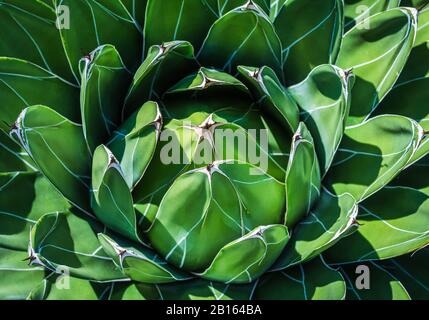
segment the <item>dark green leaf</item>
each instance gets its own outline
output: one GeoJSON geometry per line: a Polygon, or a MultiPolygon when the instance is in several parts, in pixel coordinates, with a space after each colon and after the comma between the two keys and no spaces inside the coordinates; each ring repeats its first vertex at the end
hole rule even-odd
{"type": "Polygon", "coordinates": [[[50,108],[43,106],[32,106],[23,111],[16,122],[13,134],[17,138],[41,171],[65,197],[69,200],[77,207],[84,211],[89,212],[89,195],[90,157],[84,137],[81,125],[72,122],[50,108]]]}

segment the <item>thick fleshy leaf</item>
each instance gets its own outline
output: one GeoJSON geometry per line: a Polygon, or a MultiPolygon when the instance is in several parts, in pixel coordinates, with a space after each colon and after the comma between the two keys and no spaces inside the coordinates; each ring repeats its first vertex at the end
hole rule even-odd
{"type": "Polygon", "coordinates": [[[212,282],[200,279],[196,279],[189,281],[171,284],[155,285],[141,283],[133,284],[122,284],[120,283],[114,284],[108,300],[250,300],[253,292],[254,285],[235,285],[212,282]]]}
{"type": "MultiPolygon", "coordinates": [[[[398,81],[386,97],[376,109],[374,114],[397,114],[409,117],[419,122],[425,131],[429,131],[429,110],[427,110],[426,105],[429,98],[429,90],[427,90],[429,83],[429,28],[427,27],[429,22],[429,7],[419,13],[419,19],[416,42],[405,67],[398,81]]],[[[429,152],[429,140],[426,136],[421,143],[419,148],[410,161],[411,164],[417,161],[429,152]]]]}
{"type": "Polygon", "coordinates": [[[227,283],[250,283],[267,271],[280,255],[290,237],[287,227],[283,225],[271,225],[269,226],[263,226],[259,227],[242,237],[228,244],[221,249],[214,259],[212,263],[200,276],[207,279],[227,283]]]}
{"type": "Polygon", "coordinates": [[[92,186],[91,193],[92,197],[91,205],[98,219],[105,225],[111,229],[128,238],[139,243],[141,238],[137,228],[136,215],[134,209],[132,196],[129,188],[123,176],[122,169],[120,165],[110,150],[101,144],[95,151],[93,159],[92,172],[92,186]]]}
{"type": "Polygon", "coordinates": [[[56,22],[57,18],[54,9],[38,1],[16,0],[3,0],[0,9],[0,28],[2,31],[2,40],[0,44],[0,56],[5,57],[11,57],[30,61],[49,71],[57,77],[76,83],[77,79],[72,72],[73,67],[69,62],[63,48],[59,31],[56,27],[56,22]]]}
{"type": "MultiPolygon", "coordinates": [[[[397,7],[401,4],[401,0],[345,0],[344,12],[345,16],[345,29],[348,30],[350,29],[358,23],[377,13],[391,9],[397,7]]],[[[403,4],[402,4],[402,6],[408,6],[403,4]]]]}
{"type": "Polygon", "coordinates": [[[369,288],[359,289],[357,287],[357,283],[361,285],[358,278],[360,274],[358,269],[359,264],[342,265],[339,269],[342,273],[347,283],[347,291],[346,300],[410,300],[410,297],[406,289],[400,281],[391,273],[389,269],[385,268],[377,263],[372,262],[364,265],[368,268],[369,278],[369,288]]]}
{"type": "Polygon", "coordinates": [[[299,111],[296,102],[292,99],[290,95],[284,88],[274,71],[268,67],[256,68],[239,66],[238,70],[243,77],[245,82],[251,91],[254,97],[258,102],[263,112],[266,112],[271,115],[293,134],[298,129],[299,119],[299,111]]]}
{"type": "Polygon", "coordinates": [[[28,296],[26,300],[83,300],[87,301],[96,300],[102,300],[107,298],[113,284],[104,284],[68,276],[66,275],[51,274],[43,280],[43,282],[33,289],[28,296]]]}
{"type": "Polygon", "coordinates": [[[350,99],[349,94],[352,86],[353,76],[332,65],[322,65],[313,69],[306,79],[302,82],[289,88],[289,91],[302,110],[302,119],[309,129],[314,140],[322,174],[326,173],[332,162],[334,156],[341,141],[344,132],[346,119],[348,115],[350,99]]]}
{"type": "Polygon", "coordinates": [[[422,178],[428,175],[428,166],[416,164],[401,173],[389,186],[384,188],[360,204],[360,208],[357,221],[360,226],[355,233],[344,239],[331,249],[328,256],[329,260],[337,263],[391,258],[411,252],[429,243],[429,194],[428,190],[429,184],[427,180],[422,178]]]}
{"type": "Polygon", "coordinates": [[[103,45],[95,50],[87,57],[80,61],[81,67],[81,107],[83,130],[89,149],[91,153],[101,144],[106,142],[113,132],[119,125],[121,121],[121,111],[120,107],[124,100],[131,80],[131,76],[124,65],[120,56],[116,49],[110,45],[103,45]]]}
{"type": "Polygon", "coordinates": [[[357,78],[352,91],[352,100],[350,114],[348,121],[349,126],[363,122],[374,111],[380,102],[394,85],[406,63],[414,43],[417,29],[417,10],[407,8],[398,8],[379,13],[363,21],[345,34],[336,65],[344,69],[352,69],[357,78]],[[368,28],[360,26],[366,23],[368,28]]]}
{"type": "Polygon", "coordinates": [[[278,14],[274,23],[275,27],[279,34],[282,43],[284,59],[284,78],[288,84],[293,84],[302,81],[315,66],[328,63],[333,64],[338,54],[341,42],[344,24],[343,17],[343,1],[339,0],[292,0],[288,1],[282,1],[285,3],[278,14]]]}
{"type": "Polygon", "coordinates": [[[154,155],[163,123],[161,114],[157,103],[153,102],[147,102],[127,120],[122,125],[118,130],[113,133],[113,137],[107,145],[118,160],[121,167],[123,176],[130,190],[134,188],[142,178],[148,167],[154,155]]]}
{"type": "Polygon", "coordinates": [[[70,23],[69,28],[60,28],[61,39],[69,62],[73,69],[75,75],[79,74],[78,68],[80,59],[91,52],[96,48],[104,44],[111,44],[116,48],[122,57],[125,64],[130,70],[136,69],[141,61],[142,42],[143,38],[139,30],[139,26],[135,24],[135,20],[121,2],[120,0],[100,0],[96,1],[78,0],[53,0],[58,12],[58,6],[67,6],[68,10],[70,23]]]}
{"type": "Polygon", "coordinates": [[[279,270],[310,260],[332,246],[346,236],[353,232],[356,226],[355,221],[358,211],[355,199],[347,193],[339,196],[333,195],[327,192],[323,192],[317,204],[311,210],[308,217],[302,220],[295,229],[288,244],[272,269],[279,270]]]}
{"type": "Polygon", "coordinates": [[[180,93],[189,92],[195,93],[197,91],[204,91],[209,92],[214,90],[207,90],[215,87],[220,87],[221,89],[225,89],[229,87],[246,92],[248,91],[245,85],[235,78],[227,73],[221,72],[214,69],[210,69],[202,67],[198,72],[198,73],[187,76],[167,91],[168,94],[180,93]]]}
{"type": "MultiPolygon", "coordinates": [[[[242,163],[219,162],[204,168],[192,170],[177,178],[164,197],[148,234],[154,248],[169,262],[185,270],[192,271],[200,271],[208,267],[222,248],[229,243],[243,236],[252,230],[260,226],[283,223],[284,201],[284,185],[258,168],[242,163]],[[261,201],[265,197],[270,198],[271,202],[261,201]]],[[[253,244],[253,239],[258,242],[256,246],[262,250],[266,247],[252,236],[246,243],[253,244]]]]}
{"type": "Polygon", "coordinates": [[[397,278],[399,279],[413,300],[429,300],[429,275],[427,271],[429,267],[429,248],[427,247],[417,251],[412,254],[408,254],[394,259],[388,260],[382,265],[397,278]]]}
{"type": "Polygon", "coordinates": [[[260,300],[339,300],[344,299],[346,292],[346,285],[343,278],[339,272],[331,268],[324,262],[322,258],[318,257],[307,263],[297,266],[293,268],[278,272],[268,273],[261,277],[253,295],[253,299],[260,300]]]}
{"type": "Polygon", "coordinates": [[[70,207],[68,203],[52,186],[50,182],[39,173],[20,173],[15,173],[0,174],[0,246],[17,250],[27,250],[29,233],[31,228],[41,216],[47,213],[68,211],[70,207]]]}
{"type": "Polygon", "coordinates": [[[108,255],[113,259],[115,263],[122,271],[126,275],[133,281],[156,284],[169,283],[191,279],[192,276],[177,270],[168,264],[150,249],[142,246],[137,247],[136,245],[122,241],[120,246],[116,241],[104,234],[99,234],[98,237],[103,248],[108,255]]]}
{"type": "Polygon", "coordinates": [[[43,106],[33,106],[24,110],[19,117],[12,132],[17,138],[41,171],[61,193],[77,207],[86,212],[89,212],[89,186],[90,164],[90,157],[83,134],[81,125],[72,122],[50,108],[43,106]]]}
{"type": "Polygon", "coordinates": [[[24,149],[12,139],[0,127],[0,173],[22,172],[26,172],[37,171],[36,167],[34,163],[24,149]]]}
{"type": "Polygon", "coordinates": [[[191,1],[181,0],[148,0],[144,32],[145,42],[145,47],[148,48],[154,45],[159,45],[166,42],[181,40],[189,41],[196,49],[200,48],[208,31],[217,18],[216,8],[212,7],[207,0],[195,0],[191,1]]]}
{"type": "Polygon", "coordinates": [[[290,157],[286,175],[285,185],[286,189],[286,216],[285,220],[286,224],[289,228],[293,228],[309,211],[315,200],[319,197],[320,193],[321,181],[320,170],[313,140],[310,133],[304,123],[300,123],[298,129],[293,138],[290,157]]]}
{"type": "Polygon", "coordinates": [[[145,103],[146,101],[160,99],[163,94],[173,85],[197,68],[197,64],[194,55],[194,50],[192,46],[189,42],[179,41],[165,43],[160,45],[152,46],[149,50],[145,60],[136,72],[133,81],[126,98],[122,112],[122,119],[124,120],[145,103]]]}
{"type": "Polygon", "coordinates": [[[0,270],[1,274],[0,281],[0,300],[25,300],[31,291],[43,281],[46,275],[46,271],[41,267],[29,267],[27,262],[23,261],[29,256],[25,251],[18,251],[6,249],[0,247],[0,270]]]}
{"type": "Polygon", "coordinates": [[[405,187],[385,187],[360,205],[360,213],[358,217],[358,222],[360,226],[357,232],[344,239],[335,246],[329,252],[329,260],[336,263],[345,262],[363,261],[373,259],[385,259],[402,255],[415,250],[428,243],[429,243],[429,205],[428,196],[418,190],[405,187]]]}
{"type": "Polygon", "coordinates": [[[51,270],[65,270],[72,276],[101,282],[106,281],[120,281],[127,278],[122,273],[115,265],[112,260],[104,251],[97,238],[97,234],[102,231],[102,227],[92,220],[83,218],[73,213],[70,212],[66,213],[56,213],[44,215],[36,224],[32,229],[30,237],[29,251],[31,264],[36,265],[42,265],[51,270]]]}
{"type": "Polygon", "coordinates": [[[271,0],[250,0],[252,1],[246,0],[211,0],[213,1],[217,1],[218,5],[218,17],[220,17],[230,11],[237,8],[242,6],[250,2],[257,5],[268,15],[270,15],[271,9],[271,0]]]}
{"type": "Polygon", "coordinates": [[[278,76],[282,76],[282,62],[281,43],[277,34],[267,15],[262,10],[260,7],[249,1],[248,3],[229,12],[214,23],[208,34],[200,51],[197,56],[198,60],[205,66],[213,67],[224,70],[235,75],[237,65],[245,65],[257,67],[269,66],[275,70],[278,76]],[[234,37],[225,37],[225,34],[234,34],[234,37]]]}
{"type": "Polygon", "coordinates": [[[0,127],[7,131],[23,109],[30,106],[40,104],[49,106],[64,116],[76,122],[80,122],[79,101],[79,92],[77,88],[63,81],[53,74],[45,70],[30,62],[13,58],[0,57],[0,95],[2,99],[0,103],[0,127]]]}
{"type": "MultiPolygon", "coordinates": [[[[290,148],[290,137],[276,122],[258,112],[246,93],[242,96],[243,90],[237,90],[237,86],[232,86],[224,83],[191,93],[191,100],[188,93],[184,92],[185,99],[178,98],[178,94],[173,94],[166,100],[165,109],[169,116],[165,118],[165,125],[153,159],[142,180],[133,192],[137,210],[142,214],[142,222],[145,230],[152,224],[162,199],[167,190],[180,175],[191,169],[212,164],[214,159],[246,161],[255,165],[279,181],[284,181],[290,148]],[[213,153],[209,159],[198,153],[202,150],[207,154],[213,153]]],[[[260,203],[255,203],[258,208],[260,203]]]]}
{"type": "Polygon", "coordinates": [[[325,184],[336,194],[349,193],[359,202],[369,197],[390,182],[406,165],[418,146],[422,137],[422,129],[416,122],[406,117],[391,115],[385,115],[373,118],[359,125],[347,129],[343,140],[330,170],[325,180],[325,184]]]}

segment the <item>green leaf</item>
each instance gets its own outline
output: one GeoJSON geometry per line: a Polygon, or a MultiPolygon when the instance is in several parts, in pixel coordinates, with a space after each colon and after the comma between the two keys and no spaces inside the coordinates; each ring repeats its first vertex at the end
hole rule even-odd
{"type": "Polygon", "coordinates": [[[172,86],[184,77],[197,68],[193,47],[189,42],[179,41],[175,41],[156,46],[150,48],[145,60],[136,72],[131,86],[128,92],[122,111],[122,120],[126,119],[130,115],[144,104],[147,100],[157,100],[172,86]]]}
{"type": "Polygon", "coordinates": [[[31,291],[42,282],[46,275],[44,268],[40,267],[29,267],[24,260],[29,256],[25,251],[18,251],[6,249],[0,247],[0,269],[1,273],[0,282],[0,300],[25,300],[31,291]]]}
{"type": "MultiPolygon", "coordinates": [[[[218,159],[246,161],[259,166],[269,175],[280,181],[284,182],[290,147],[290,136],[275,122],[257,112],[249,98],[239,95],[242,91],[223,83],[222,85],[211,86],[206,90],[196,91],[189,100],[189,93],[184,92],[184,99],[175,94],[166,100],[165,109],[169,116],[165,118],[165,125],[153,159],[150,164],[141,183],[133,191],[136,209],[142,214],[142,224],[145,230],[152,224],[162,198],[167,190],[178,177],[188,170],[206,165],[211,165],[213,161],[218,159]],[[202,149],[206,153],[214,153],[208,158],[199,154],[202,149]],[[246,128],[263,131],[250,132],[246,128]],[[249,153],[246,148],[241,146],[249,146],[249,153]],[[237,145],[237,139],[242,142],[237,145]]],[[[257,201],[253,206],[260,207],[257,201]]]]}
{"type": "Polygon", "coordinates": [[[209,5],[206,0],[195,0],[191,1],[181,0],[148,0],[145,25],[144,29],[145,43],[146,48],[156,45],[160,45],[166,42],[181,40],[189,41],[196,49],[200,48],[209,29],[216,19],[217,15],[215,8],[209,5]]]}
{"type": "Polygon", "coordinates": [[[124,65],[119,54],[113,46],[109,45],[105,45],[98,48],[87,57],[80,61],[81,67],[81,107],[83,130],[90,152],[93,153],[96,147],[103,143],[105,143],[119,125],[121,121],[121,111],[118,107],[123,103],[131,80],[131,76],[124,65]]]}
{"type": "Polygon", "coordinates": [[[109,300],[250,300],[253,290],[254,285],[235,285],[212,282],[200,279],[197,279],[188,281],[171,284],[153,285],[141,283],[125,284],[118,283],[113,285],[109,300]]]}
{"type": "Polygon", "coordinates": [[[254,97],[258,102],[263,112],[266,112],[271,115],[293,134],[298,129],[299,119],[299,111],[296,103],[285,89],[273,70],[268,67],[256,68],[250,67],[238,66],[238,70],[242,76],[243,80],[250,89],[254,97]]]}
{"type": "Polygon", "coordinates": [[[157,103],[153,102],[147,102],[127,120],[123,123],[119,129],[114,132],[111,141],[106,144],[118,160],[122,169],[123,177],[131,191],[139,183],[147,169],[154,155],[163,123],[161,114],[157,103]]]}
{"type": "Polygon", "coordinates": [[[160,205],[153,224],[149,230],[148,236],[154,248],[169,262],[182,269],[190,271],[197,271],[208,267],[219,252],[224,246],[260,226],[282,223],[284,208],[284,185],[267,174],[260,169],[244,163],[218,162],[210,166],[190,171],[177,178],[164,197],[160,205]],[[258,200],[265,197],[270,198],[270,203],[258,200]],[[222,237],[217,236],[222,233],[222,237]]]}
{"type": "Polygon", "coordinates": [[[429,299],[429,279],[427,271],[429,267],[428,263],[429,261],[429,250],[427,247],[417,251],[410,255],[409,254],[393,259],[387,261],[382,265],[391,272],[395,277],[399,279],[413,300],[425,300],[429,299]]]}
{"type": "Polygon", "coordinates": [[[353,125],[360,123],[369,117],[393,86],[406,63],[413,45],[417,28],[417,10],[408,8],[398,8],[379,13],[363,21],[345,34],[342,46],[336,64],[343,69],[352,69],[357,78],[353,88],[351,108],[348,124],[353,125]]]}
{"type": "Polygon", "coordinates": [[[270,225],[256,228],[244,236],[224,246],[216,256],[211,264],[200,276],[206,279],[223,282],[227,284],[232,283],[250,283],[259,277],[266,271],[267,271],[280,255],[290,237],[287,227],[283,225],[270,225]]]}
{"type": "Polygon", "coordinates": [[[274,25],[279,34],[285,59],[283,67],[284,73],[284,77],[287,83],[292,84],[302,81],[315,66],[328,63],[333,64],[338,54],[341,42],[344,24],[343,19],[343,2],[340,0],[327,0],[323,1],[305,0],[293,0],[286,1],[275,19],[274,25]]]}
{"type": "MultiPolygon", "coordinates": [[[[429,29],[427,26],[429,22],[429,9],[419,12],[419,21],[417,33],[417,38],[413,49],[401,75],[398,81],[386,97],[376,109],[374,114],[397,114],[409,117],[419,122],[425,131],[429,131],[429,113],[426,109],[426,104],[429,98],[429,91],[427,90],[429,83],[429,45],[429,29]]],[[[414,163],[429,153],[429,139],[425,136],[417,151],[410,160],[410,163],[414,163]]]]}
{"type": "Polygon", "coordinates": [[[250,2],[227,13],[214,23],[207,36],[202,47],[197,56],[198,60],[205,66],[221,69],[229,73],[234,74],[238,65],[245,65],[257,67],[268,66],[274,69],[278,76],[282,76],[282,61],[281,44],[277,34],[267,15],[257,6],[250,2]],[[226,34],[234,34],[234,37],[225,37],[226,34]]]}
{"type": "Polygon", "coordinates": [[[102,300],[107,298],[113,285],[114,284],[103,284],[73,277],[66,275],[51,274],[51,275],[43,280],[44,281],[32,290],[26,300],[83,300],[87,301],[94,300],[102,300]]]}
{"type": "Polygon", "coordinates": [[[340,273],[328,266],[320,256],[307,263],[297,266],[293,268],[278,272],[268,273],[261,277],[257,285],[252,299],[261,300],[339,300],[344,299],[346,292],[346,285],[343,278],[340,273]]]}
{"type": "Polygon", "coordinates": [[[192,278],[192,276],[177,270],[168,264],[161,258],[148,248],[128,243],[120,240],[121,246],[116,241],[104,234],[99,234],[98,237],[102,246],[106,253],[110,256],[121,271],[133,281],[156,284],[169,283],[175,283],[179,281],[187,280],[192,278]]]}
{"type": "Polygon", "coordinates": [[[218,87],[222,89],[228,88],[228,87],[237,89],[247,93],[248,91],[247,87],[241,82],[232,76],[227,73],[221,72],[214,69],[210,69],[201,67],[198,73],[189,75],[180,81],[167,91],[167,94],[182,93],[188,92],[193,93],[200,91],[210,91],[209,88],[218,87]]]}
{"type": "MultiPolygon", "coordinates": [[[[377,13],[391,9],[397,7],[401,4],[401,0],[345,0],[344,12],[345,16],[345,29],[348,30],[367,18],[377,13]]],[[[402,4],[402,6],[408,6],[403,4],[402,4]]]]}
{"type": "Polygon", "coordinates": [[[370,287],[367,289],[356,289],[356,283],[359,283],[359,273],[356,271],[359,264],[341,265],[339,268],[347,282],[347,293],[346,300],[410,300],[410,297],[406,289],[400,281],[393,275],[389,269],[385,268],[378,263],[372,262],[365,265],[368,269],[369,275],[369,281],[370,287]]]}
{"type": "Polygon", "coordinates": [[[26,172],[37,171],[34,163],[22,147],[13,140],[0,128],[0,159],[2,159],[0,162],[0,173],[21,172],[26,172]]]}
{"type": "Polygon", "coordinates": [[[82,130],[82,126],[67,119],[55,111],[45,106],[33,106],[24,110],[19,117],[12,132],[17,138],[41,171],[65,197],[77,207],[86,212],[90,212],[89,199],[90,157],[82,130]]]}
{"type": "Polygon", "coordinates": [[[127,279],[115,265],[112,260],[104,251],[96,235],[104,229],[94,221],[83,218],[73,213],[68,213],[59,213],[45,214],[36,224],[31,230],[29,250],[32,264],[42,265],[51,270],[65,270],[72,276],[101,282],[106,281],[117,281],[127,279]]]}
{"type": "Polygon", "coordinates": [[[20,113],[25,107],[40,104],[47,105],[61,114],[76,122],[80,122],[79,101],[79,92],[77,88],[63,81],[53,74],[45,70],[30,62],[13,58],[0,57],[0,94],[2,98],[2,102],[0,105],[0,128],[7,130],[13,124],[20,113]]]}
{"type": "Polygon", "coordinates": [[[407,164],[419,144],[422,137],[422,129],[416,122],[406,117],[391,115],[383,115],[371,119],[359,125],[347,129],[343,140],[330,170],[325,180],[325,184],[336,194],[349,193],[359,202],[369,197],[390,182],[407,164]]]}
{"type": "Polygon", "coordinates": [[[56,22],[57,18],[54,9],[38,1],[16,0],[3,0],[0,9],[0,28],[2,31],[2,40],[0,44],[0,56],[5,57],[11,57],[30,61],[47,70],[57,78],[76,83],[77,79],[72,72],[73,67],[69,62],[62,45],[60,34],[56,26],[56,22]]]}
{"type": "Polygon", "coordinates": [[[315,200],[319,197],[320,193],[321,180],[319,164],[317,158],[313,139],[310,134],[304,123],[300,123],[298,129],[293,138],[290,157],[286,175],[285,185],[286,189],[286,216],[285,220],[288,227],[291,228],[297,224],[309,211],[315,200]]]}
{"type": "Polygon", "coordinates": [[[133,205],[133,201],[131,193],[125,180],[122,172],[122,168],[110,150],[101,144],[96,150],[94,154],[92,170],[92,187],[91,192],[92,198],[91,205],[98,219],[105,225],[111,229],[128,238],[137,242],[141,242],[141,238],[137,228],[136,216],[133,205]]]}
{"type": "Polygon", "coordinates": [[[296,101],[302,110],[302,118],[309,130],[314,140],[322,174],[325,174],[332,162],[334,156],[340,143],[344,132],[346,120],[349,112],[350,94],[352,83],[354,79],[352,75],[332,65],[322,65],[313,69],[304,81],[296,85],[289,88],[289,92],[296,101]]]}
{"type": "Polygon", "coordinates": [[[429,221],[429,196],[417,189],[406,186],[390,186],[384,188],[368,199],[360,204],[360,208],[357,222],[360,226],[356,232],[343,240],[329,250],[328,257],[330,262],[339,263],[344,263],[371,260],[387,259],[405,254],[413,251],[429,243],[429,233],[428,229],[429,221]]]}
{"type": "Polygon", "coordinates": [[[272,269],[279,270],[310,260],[332,246],[346,236],[353,232],[356,227],[355,223],[358,210],[355,200],[349,194],[333,195],[327,192],[323,192],[319,200],[311,210],[308,216],[301,221],[295,229],[288,244],[272,269]]]}
{"type": "Polygon", "coordinates": [[[52,186],[48,180],[38,173],[20,173],[10,173],[0,174],[0,246],[16,250],[27,250],[28,244],[28,239],[31,228],[41,216],[47,213],[68,211],[70,207],[68,203],[52,186]]]}
{"type": "Polygon", "coordinates": [[[61,37],[66,55],[75,75],[79,74],[78,68],[80,59],[91,52],[96,48],[104,44],[111,44],[116,48],[122,57],[125,64],[130,70],[134,70],[138,65],[141,60],[143,38],[134,19],[120,0],[99,0],[95,1],[79,0],[54,0],[55,9],[60,5],[69,7],[70,20],[70,24],[69,28],[60,28],[61,37]]]}

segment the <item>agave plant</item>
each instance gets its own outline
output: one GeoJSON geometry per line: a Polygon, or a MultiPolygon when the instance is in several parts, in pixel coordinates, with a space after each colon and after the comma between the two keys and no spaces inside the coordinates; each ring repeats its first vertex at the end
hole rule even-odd
{"type": "Polygon", "coordinates": [[[429,243],[428,129],[429,19],[428,1],[307,0],[1,0],[0,7],[0,297],[4,299],[427,299],[429,295],[429,250],[424,247],[429,243]],[[357,286],[360,269],[370,273],[370,289],[357,286]],[[219,131],[235,135],[219,148],[219,131]],[[244,151],[236,146],[239,139],[249,148],[244,151]],[[253,159],[266,159],[265,167],[253,159]]]}

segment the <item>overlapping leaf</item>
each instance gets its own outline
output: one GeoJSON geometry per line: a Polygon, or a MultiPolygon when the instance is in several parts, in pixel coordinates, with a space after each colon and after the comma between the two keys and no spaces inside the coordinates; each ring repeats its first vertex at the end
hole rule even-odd
{"type": "Polygon", "coordinates": [[[369,197],[390,182],[405,167],[417,148],[422,138],[422,129],[416,122],[406,117],[390,115],[383,115],[371,119],[359,125],[347,129],[337,155],[327,176],[325,182],[336,194],[349,193],[359,202],[369,197]]]}
{"type": "MultiPolygon", "coordinates": [[[[256,227],[281,223],[283,217],[281,213],[284,209],[284,185],[261,171],[257,174],[249,175],[252,166],[245,164],[230,164],[222,162],[209,167],[190,171],[177,179],[162,200],[154,223],[149,231],[148,235],[154,248],[164,256],[167,261],[185,270],[197,271],[208,267],[222,248],[229,243],[245,235],[256,227]],[[265,194],[276,201],[269,203],[259,202],[254,194],[260,195],[265,194]]],[[[256,241],[255,246],[264,251],[265,246],[259,242],[257,237],[247,236],[256,241]]],[[[248,241],[249,245],[254,241],[248,241]]],[[[253,261],[254,257],[248,257],[253,261]]]]}
{"type": "Polygon", "coordinates": [[[33,106],[24,110],[19,117],[12,132],[13,134],[33,159],[39,169],[53,184],[61,193],[77,207],[86,212],[90,212],[89,205],[89,181],[90,169],[90,157],[84,137],[81,125],[73,122],[69,120],[50,108],[43,106],[33,106]]]}
{"type": "Polygon", "coordinates": [[[177,270],[166,262],[149,248],[121,241],[121,246],[116,241],[104,234],[99,234],[98,236],[101,244],[106,253],[113,259],[118,268],[132,280],[139,282],[156,284],[171,283],[188,280],[194,277],[181,271],[177,270]]]}
{"type": "Polygon", "coordinates": [[[135,70],[138,66],[142,55],[142,36],[136,23],[134,18],[120,0],[98,0],[94,1],[80,0],[54,0],[54,4],[57,11],[60,11],[59,6],[66,7],[69,15],[69,26],[60,28],[61,38],[66,55],[73,71],[77,79],[79,72],[78,68],[80,59],[88,54],[98,47],[105,44],[111,44],[116,48],[122,57],[126,66],[131,70],[135,70]],[[85,32],[76,32],[76,30],[85,30],[85,32]]]}
{"type": "Polygon", "coordinates": [[[282,61],[281,43],[277,34],[267,15],[259,7],[250,2],[229,12],[214,23],[207,36],[197,56],[198,60],[205,66],[219,68],[235,75],[237,65],[245,65],[257,67],[268,66],[275,70],[278,76],[282,76],[282,61]],[[224,37],[228,33],[233,33],[235,37],[224,37]]]}
{"type": "Polygon", "coordinates": [[[179,41],[165,43],[161,45],[152,46],[149,50],[145,60],[135,73],[133,81],[125,100],[122,112],[122,119],[124,120],[145,103],[146,101],[160,98],[165,92],[169,88],[186,75],[196,68],[196,63],[194,55],[194,50],[192,46],[189,42],[179,41]]]}
{"type": "Polygon", "coordinates": [[[335,0],[289,0],[291,1],[279,1],[285,3],[274,20],[274,24],[282,43],[282,47],[284,58],[284,78],[288,84],[293,84],[302,81],[314,67],[323,64],[334,63],[339,51],[343,30],[344,23],[343,18],[343,1],[335,0]]]}
{"type": "Polygon", "coordinates": [[[63,81],[50,72],[45,70],[30,62],[13,58],[0,57],[0,93],[2,100],[0,103],[0,127],[8,131],[22,110],[26,107],[40,104],[49,106],[64,116],[76,122],[80,122],[79,101],[79,92],[77,88],[63,81]]]}
{"type": "Polygon", "coordinates": [[[301,123],[293,138],[290,157],[286,175],[285,185],[286,189],[286,216],[285,220],[288,227],[294,227],[309,211],[314,202],[320,195],[321,177],[319,164],[317,158],[313,139],[310,134],[304,123],[301,123]]]}
{"type": "Polygon", "coordinates": [[[348,124],[353,125],[357,124],[368,118],[395,83],[400,73],[406,64],[416,37],[417,25],[417,13],[416,9],[398,8],[379,13],[361,22],[345,34],[342,45],[336,64],[343,69],[352,69],[357,78],[352,93],[352,102],[348,124]]]}
{"type": "Polygon", "coordinates": [[[334,156],[341,141],[349,111],[350,93],[353,83],[353,76],[332,65],[322,65],[313,69],[306,79],[302,82],[288,89],[292,96],[296,101],[302,110],[302,119],[309,129],[314,140],[322,174],[324,175],[330,166],[334,156]]]}
{"type": "Polygon", "coordinates": [[[343,278],[339,272],[329,267],[322,258],[318,257],[311,261],[293,268],[278,272],[268,273],[261,277],[253,294],[253,299],[260,300],[339,300],[344,299],[346,292],[346,285],[343,278]]]}
{"type": "Polygon", "coordinates": [[[57,17],[53,8],[46,5],[39,1],[13,0],[3,0],[0,9],[0,27],[2,31],[2,40],[0,44],[0,56],[16,58],[26,60],[36,64],[54,74],[58,77],[68,81],[76,83],[78,78],[71,72],[76,65],[71,65],[64,51],[61,40],[60,34],[56,26],[57,17]]]}
{"type": "Polygon", "coordinates": [[[78,215],[69,212],[67,213],[58,213],[46,214],[36,223],[31,232],[29,249],[30,257],[30,262],[34,265],[40,265],[57,272],[62,270],[67,272],[72,276],[100,282],[109,281],[120,281],[127,278],[115,265],[112,260],[104,251],[97,238],[97,234],[103,230],[98,223],[83,218],[78,215]]]}
{"type": "Polygon", "coordinates": [[[290,266],[305,262],[315,257],[351,233],[356,229],[356,217],[358,212],[356,202],[350,194],[345,194],[337,196],[323,191],[319,200],[309,213],[308,217],[302,219],[295,229],[288,244],[282,254],[273,266],[272,270],[281,270],[290,266]]]}
{"type": "Polygon", "coordinates": [[[127,92],[129,83],[131,82],[131,76],[124,65],[119,54],[113,46],[107,45],[98,48],[94,51],[88,57],[81,60],[81,107],[83,130],[90,152],[92,153],[98,145],[106,142],[121,122],[121,110],[119,107],[123,102],[127,92]]]}
{"type": "Polygon", "coordinates": [[[30,230],[35,224],[44,214],[58,212],[66,212],[71,207],[68,203],[52,186],[48,180],[38,173],[17,173],[5,173],[0,175],[0,246],[16,250],[27,250],[30,230]]]}

